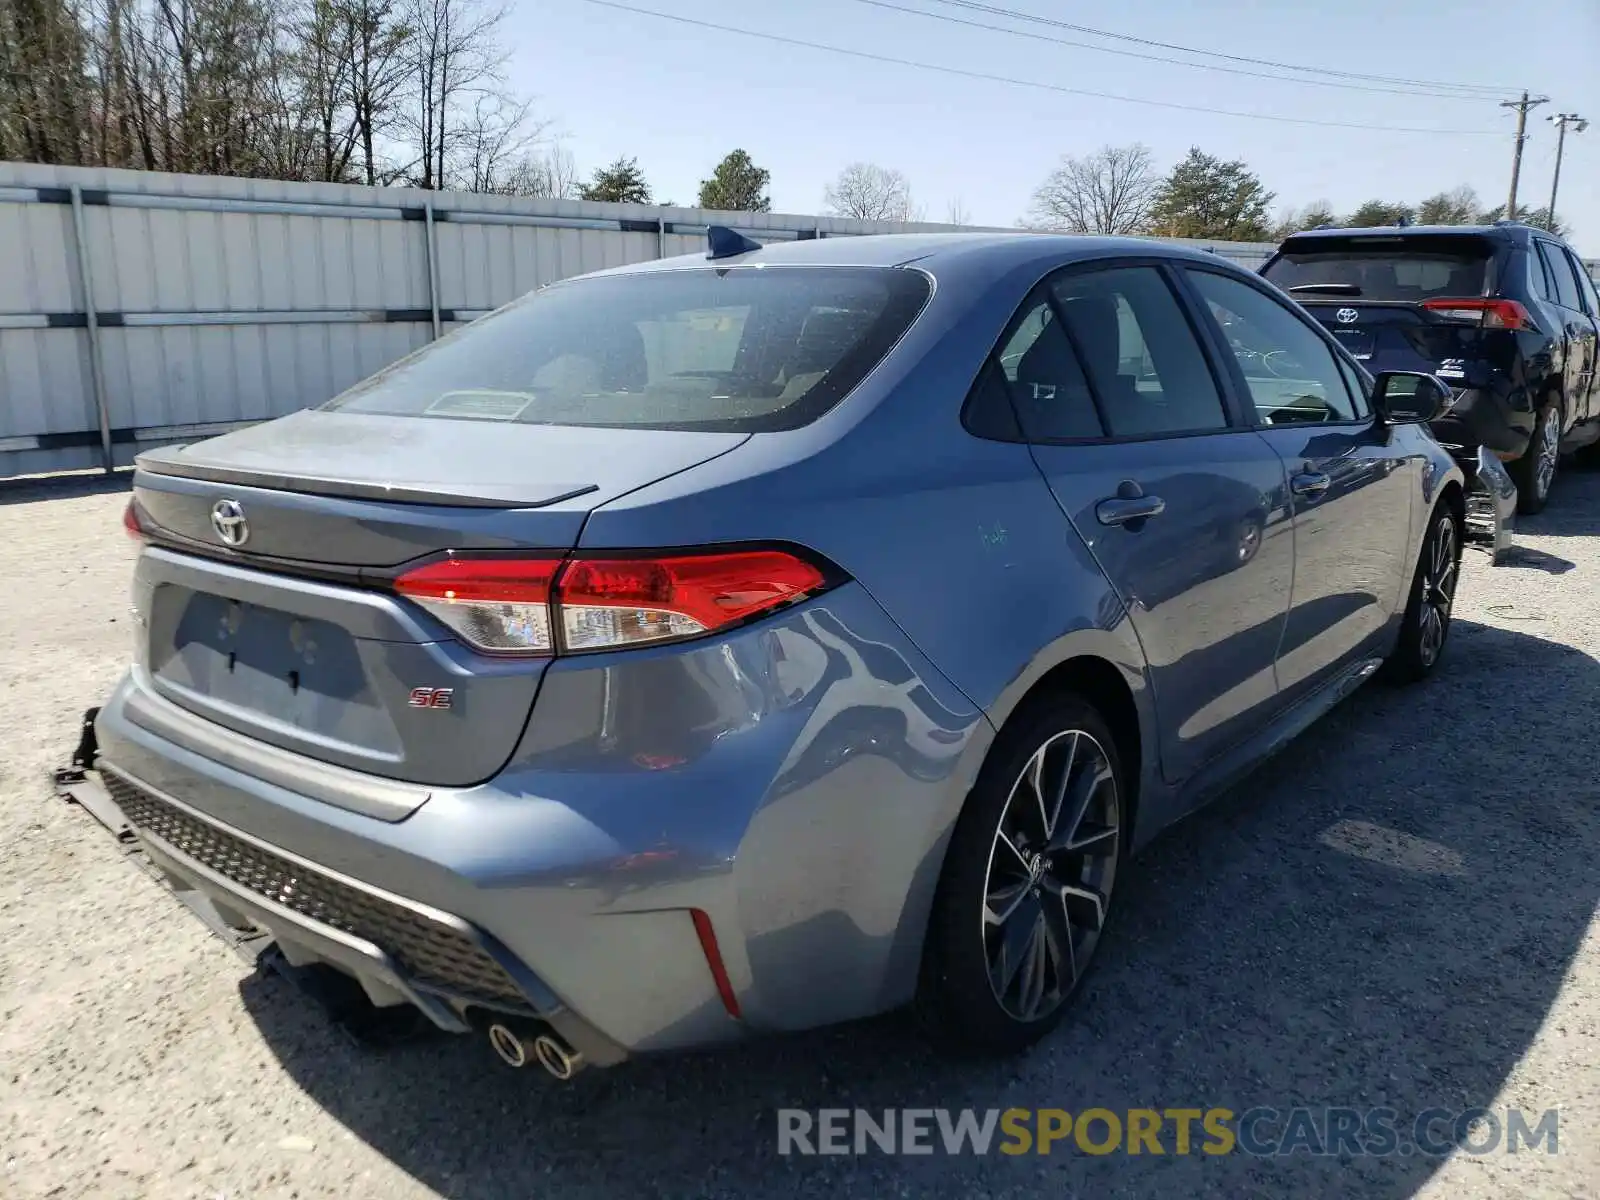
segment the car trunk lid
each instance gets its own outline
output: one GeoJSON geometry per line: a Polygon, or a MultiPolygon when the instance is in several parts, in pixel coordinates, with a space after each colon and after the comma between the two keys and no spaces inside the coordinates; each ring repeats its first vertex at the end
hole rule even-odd
{"type": "Polygon", "coordinates": [[[575,545],[589,511],[604,502],[730,451],[747,439],[744,434],[446,421],[312,411],[189,447],[140,456],[133,500],[151,546],[140,558],[135,599],[143,625],[140,661],[155,692],[192,713],[264,742],[332,764],[413,783],[462,787],[491,777],[510,756],[531,709],[547,659],[476,654],[422,608],[395,594],[390,584],[404,565],[449,551],[493,551],[561,557],[575,545]]]}

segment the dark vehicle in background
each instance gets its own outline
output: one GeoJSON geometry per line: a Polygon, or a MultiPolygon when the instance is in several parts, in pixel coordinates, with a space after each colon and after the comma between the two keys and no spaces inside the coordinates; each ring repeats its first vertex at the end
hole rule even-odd
{"type": "Polygon", "coordinates": [[[1489,226],[1350,228],[1320,228],[1291,235],[1260,270],[1323,324],[1370,371],[1408,370],[1432,373],[1449,384],[1456,398],[1444,416],[1433,423],[1433,432],[1473,479],[1481,446],[1506,463],[1518,490],[1518,511],[1535,514],[1546,505],[1561,456],[1593,445],[1600,437],[1600,384],[1596,378],[1600,336],[1600,297],[1578,257],[1556,236],[1520,223],[1500,222],[1489,226]]]}

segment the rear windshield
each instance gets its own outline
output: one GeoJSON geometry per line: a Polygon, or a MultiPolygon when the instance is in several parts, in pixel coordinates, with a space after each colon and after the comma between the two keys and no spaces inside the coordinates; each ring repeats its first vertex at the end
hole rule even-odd
{"type": "Polygon", "coordinates": [[[735,267],[637,273],[577,280],[545,288],[456,332],[333,399],[323,407],[351,412],[524,423],[755,432],[795,428],[818,417],[852,390],[900,338],[924,306],[931,288],[924,274],[901,268],[735,267]]]}
{"type": "Polygon", "coordinates": [[[1486,239],[1460,237],[1404,238],[1319,239],[1287,243],[1284,252],[1263,270],[1264,276],[1299,299],[1311,300],[1347,297],[1376,301],[1421,301],[1442,297],[1479,297],[1487,294],[1493,247],[1486,239]]]}

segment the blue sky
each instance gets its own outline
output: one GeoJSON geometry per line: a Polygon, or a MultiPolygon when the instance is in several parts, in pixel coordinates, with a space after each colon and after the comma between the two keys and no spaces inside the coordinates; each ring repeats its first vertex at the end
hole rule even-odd
{"type": "MultiPolygon", "coordinates": [[[[822,208],[824,186],[848,163],[861,159],[904,171],[929,220],[942,220],[957,200],[977,224],[1012,225],[1027,209],[1031,192],[1064,154],[1081,154],[1108,143],[1144,142],[1164,169],[1194,146],[1251,164],[1284,208],[1326,199],[1343,212],[1372,197],[1413,200],[1466,183],[1488,204],[1503,202],[1509,179],[1514,114],[1487,99],[1419,97],[1247,77],[1154,62],[977,29],[853,0],[620,0],[630,6],[701,21],[1083,91],[1353,125],[1480,132],[1456,133],[1333,128],[1183,111],[955,76],[768,41],[605,8],[584,0],[513,0],[505,34],[511,83],[558,127],[584,174],[619,155],[637,156],[658,198],[692,206],[700,182],[727,151],[741,146],[771,172],[774,210],[808,214],[822,208]]],[[[1539,207],[1548,199],[1556,139],[1546,113],[1576,110],[1595,121],[1586,134],[1568,136],[1558,206],[1584,255],[1600,258],[1600,0],[1545,0],[1522,17],[1502,0],[1338,0],[1329,4],[1230,0],[1125,0],[1109,5],[1044,0],[990,0],[996,7],[1228,54],[1370,74],[1529,89],[1552,97],[1531,115],[1518,200],[1539,207]]],[[[1135,52],[1183,57],[1166,51],[1014,22],[926,0],[887,0],[899,6],[1135,52]]]]}

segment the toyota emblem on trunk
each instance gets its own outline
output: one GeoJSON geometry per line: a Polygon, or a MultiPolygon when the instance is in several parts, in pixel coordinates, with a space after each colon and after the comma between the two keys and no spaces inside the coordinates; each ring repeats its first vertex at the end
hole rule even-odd
{"type": "Polygon", "coordinates": [[[1356,309],[1349,307],[1342,307],[1336,311],[1336,317],[1339,322],[1347,324],[1355,322],[1358,318],[1359,314],[1356,309]]]}
{"type": "Polygon", "coordinates": [[[214,504],[211,511],[211,523],[220,540],[227,545],[236,547],[245,543],[249,536],[249,526],[241,504],[234,499],[221,499],[214,504]]]}

